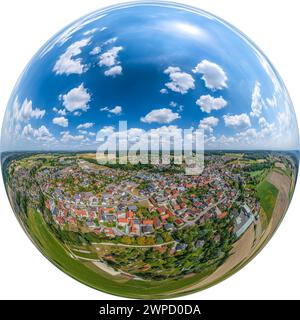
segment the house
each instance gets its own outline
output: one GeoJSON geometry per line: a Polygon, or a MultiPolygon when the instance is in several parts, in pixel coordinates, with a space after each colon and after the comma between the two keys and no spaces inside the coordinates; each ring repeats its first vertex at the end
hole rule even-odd
{"type": "Polygon", "coordinates": [[[86,217],[87,217],[87,213],[86,210],[77,210],[79,209],[75,210],[75,215],[81,218],[86,217]]]}
{"type": "Polygon", "coordinates": [[[98,202],[99,202],[98,198],[95,196],[93,196],[89,198],[89,202],[90,206],[98,206],[98,202]]]}
{"type": "Polygon", "coordinates": [[[153,220],[154,227],[157,229],[158,229],[162,227],[161,220],[157,217],[156,216],[153,220]]]}
{"type": "Polygon", "coordinates": [[[163,215],[159,218],[161,218],[161,221],[165,221],[170,217],[168,216],[170,215],[166,214],[164,215],[163,215]]]}
{"type": "Polygon", "coordinates": [[[142,227],[142,231],[144,235],[153,233],[154,230],[152,225],[145,225],[143,226],[142,227]]]}
{"type": "Polygon", "coordinates": [[[175,220],[175,224],[178,226],[185,224],[184,223],[184,221],[182,219],[178,218],[175,220]]]}
{"type": "Polygon", "coordinates": [[[129,222],[127,218],[118,218],[118,223],[120,226],[124,226],[128,224],[128,222],[129,222]]]}
{"type": "Polygon", "coordinates": [[[102,217],[103,222],[114,222],[116,220],[116,216],[111,214],[104,214],[102,217]]]}
{"type": "Polygon", "coordinates": [[[173,224],[169,223],[168,223],[164,225],[164,229],[167,231],[169,231],[173,229],[173,224]]]}
{"type": "Polygon", "coordinates": [[[235,221],[234,232],[237,237],[240,237],[250,226],[254,221],[254,216],[251,211],[250,208],[246,205],[244,205],[238,213],[237,209],[234,214],[235,218],[235,221]]]}
{"type": "Polygon", "coordinates": [[[142,223],[144,225],[153,225],[153,220],[149,219],[145,220],[143,220],[142,223]]]}
{"type": "Polygon", "coordinates": [[[112,228],[105,228],[104,231],[105,235],[109,237],[114,237],[115,236],[112,228]]]}

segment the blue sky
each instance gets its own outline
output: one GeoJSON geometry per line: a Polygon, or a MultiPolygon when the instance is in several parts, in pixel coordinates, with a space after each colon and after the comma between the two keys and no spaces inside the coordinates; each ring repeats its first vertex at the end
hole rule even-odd
{"type": "Polygon", "coordinates": [[[284,85],[276,72],[258,49],[237,31],[222,21],[205,13],[177,6],[155,5],[127,6],[96,12],[77,21],[60,32],[44,45],[25,69],[15,88],[8,105],[2,130],[2,150],[61,149],[95,149],[99,143],[94,140],[98,131],[114,134],[120,120],[128,121],[128,134],[134,141],[137,134],[143,135],[151,132],[172,131],[180,129],[199,128],[205,131],[205,148],[210,149],[299,149],[298,130],[294,111],[284,85]]]}

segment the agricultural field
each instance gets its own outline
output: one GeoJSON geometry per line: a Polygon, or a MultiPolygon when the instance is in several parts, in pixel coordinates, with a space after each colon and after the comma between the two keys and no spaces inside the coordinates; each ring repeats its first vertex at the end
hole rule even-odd
{"type": "Polygon", "coordinates": [[[262,181],[257,187],[257,191],[260,201],[260,203],[266,214],[269,221],[271,219],[272,215],[276,202],[276,201],[278,194],[278,190],[275,186],[270,183],[266,181],[262,181]]]}

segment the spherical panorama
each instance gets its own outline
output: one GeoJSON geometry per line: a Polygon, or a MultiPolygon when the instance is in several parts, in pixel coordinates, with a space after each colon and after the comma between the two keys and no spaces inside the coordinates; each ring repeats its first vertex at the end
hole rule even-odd
{"type": "Polygon", "coordinates": [[[15,87],[8,104],[2,128],[1,143],[2,171],[9,200],[17,218],[28,235],[41,252],[60,269],[81,282],[99,290],[116,295],[134,298],[168,298],[195,292],[221,281],[245,265],[269,240],[281,221],[291,201],[297,177],[299,141],[297,122],[291,101],[281,79],[266,57],[248,38],[219,18],[194,8],[166,2],[143,3],[139,2],[110,7],[90,14],[69,25],[50,40],[37,52],[25,69],[15,87]]]}

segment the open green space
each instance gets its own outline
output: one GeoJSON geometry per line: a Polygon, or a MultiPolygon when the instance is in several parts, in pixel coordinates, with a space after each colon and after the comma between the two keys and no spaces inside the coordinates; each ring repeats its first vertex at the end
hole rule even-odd
{"type": "Polygon", "coordinates": [[[257,177],[261,176],[264,172],[264,170],[258,170],[250,172],[250,176],[253,177],[257,177]]]}
{"type": "Polygon", "coordinates": [[[257,195],[260,199],[260,203],[265,212],[267,216],[268,221],[270,221],[275,206],[278,193],[278,189],[272,184],[266,181],[262,181],[257,187],[257,195]]]}

